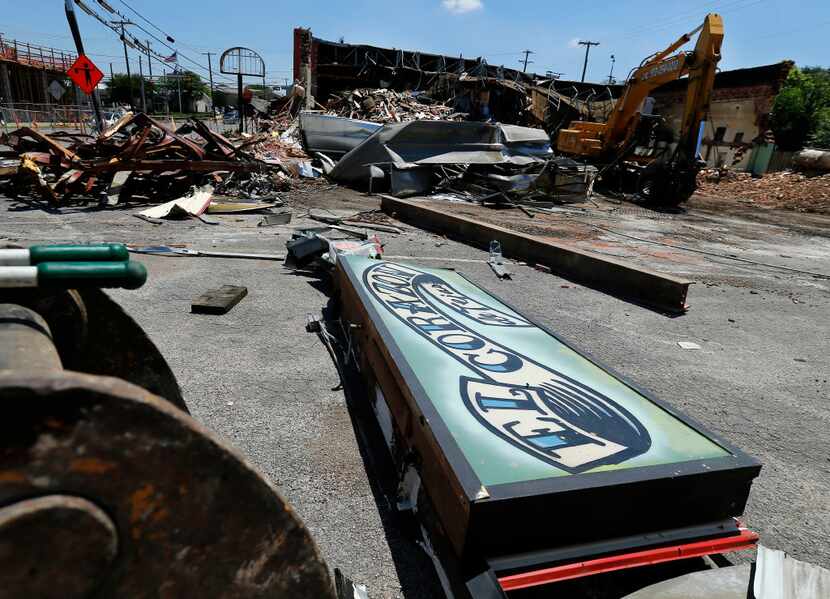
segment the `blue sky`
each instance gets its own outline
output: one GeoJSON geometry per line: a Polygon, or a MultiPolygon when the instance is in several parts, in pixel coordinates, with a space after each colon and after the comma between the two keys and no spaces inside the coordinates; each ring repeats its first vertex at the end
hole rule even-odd
{"type": "MultiPolygon", "coordinates": [[[[787,58],[800,64],[830,66],[830,45],[825,37],[830,31],[830,0],[709,0],[698,2],[675,0],[597,0],[583,3],[552,0],[414,0],[406,3],[395,0],[300,1],[252,0],[238,3],[209,0],[124,0],[104,0],[163,40],[165,36],[130,11],[127,4],[176,39],[180,54],[206,66],[207,60],[200,52],[220,52],[227,47],[243,45],[259,51],[265,59],[269,82],[291,77],[292,27],[310,27],[317,37],[454,55],[485,56],[489,63],[517,67],[523,49],[534,50],[529,70],[563,72],[566,79],[580,79],[585,48],[575,44],[581,38],[602,43],[592,48],[587,79],[597,81],[607,79],[613,53],[616,58],[615,75],[623,76],[643,58],[699,24],[708,11],[723,14],[726,32],[721,68],[728,69],[766,64],[787,58]]],[[[37,12],[31,2],[4,0],[0,26],[2,35],[58,48],[73,48],[61,0],[39,1],[37,12]]],[[[112,61],[116,72],[124,70],[123,50],[115,34],[76,7],[88,53],[106,73],[112,61]]],[[[84,0],[104,16],[117,17],[106,12],[95,0],[84,0]]],[[[169,55],[170,51],[151,39],[154,48],[169,55]]],[[[142,40],[150,36],[133,26],[134,33],[142,40]]],[[[202,72],[182,57],[181,66],[202,72]]],[[[130,50],[133,70],[137,54],[130,50]]]]}

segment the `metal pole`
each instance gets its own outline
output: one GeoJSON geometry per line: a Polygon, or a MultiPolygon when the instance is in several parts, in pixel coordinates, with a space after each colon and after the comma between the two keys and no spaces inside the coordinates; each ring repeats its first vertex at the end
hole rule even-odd
{"type": "Polygon", "coordinates": [[[142,105],[142,111],[147,112],[146,100],[145,93],[145,88],[143,75],[142,62],[142,58],[139,54],[139,68],[140,82],[140,86],[142,105]]]}
{"type": "Polygon", "coordinates": [[[124,26],[125,22],[121,20],[120,24],[121,28],[121,37],[123,45],[125,58],[126,68],[129,84],[129,103],[131,111],[134,111],[133,98],[133,89],[130,68],[127,49],[125,31],[124,26]]]}
{"type": "Polygon", "coordinates": [[[181,82],[181,71],[179,68],[177,75],[178,98],[178,102],[179,110],[180,114],[183,113],[182,101],[181,82]]]}
{"type": "Polygon", "coordinates": [[[242,58],[241,49],[237,50],[238,56],[237,66],[238,70],[238,99],[239,121],[239,133],[244,133],[244,123],[245,119],[244,104],[242,94],[242,85],[243,79],[242,74],[242,58]]]}
{"type": "Polygon", "coordinates": [[[209,72],[210,91],[211,107],[211,112],[215,114],[214,99],[213,95],[214,91],[214,86],[212,72],[212,67],[211,56],[216,53],[206,52],[202,54],[208,56],[209,72]]]}
{"type": "Polygon", "coordinates": [[[242,77],[241,73],[238,73],[237,87],[238,93],[238,101],[239,121],[238,130],[240,134],[244,131],[244,107],[242,95],[242,77]]]}
{"type": "MultiPolygon", "coordinates": [[[[146,44],[148,61],[149,79],[152,85],[153,80],[152,67],[152,62],[150,50],[150,41],[146,39],[146,44]]],[[[154,90],[151,86],[150,95],[151,100],[150,105],[150,109],[148,112],[152,113],[154,110],[154,90]]]]}
{"type": "Polygon", "coordinates": [[[611,54],[611,69],[609,74],[608,83],[609,85],[613,84],[614,80],[613,79],[613,74],[615,63],[615,55],[611,54]]]}
{"type": "MultiPolygon", "coordinates": [[[[83,42],[79,30],[73,6],[72,0],[65,0],[65,11],[70,28],[73,36],[77,51],[79,55],[84,55],[83,42]]],[[[93,92],[92,100],[98,131],[103,131],[103,121],[101,115],[100,104],[97,95],[93,92]]]]}

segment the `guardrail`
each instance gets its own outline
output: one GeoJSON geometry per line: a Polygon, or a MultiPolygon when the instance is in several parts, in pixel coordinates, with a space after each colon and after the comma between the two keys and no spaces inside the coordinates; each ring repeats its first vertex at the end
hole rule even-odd
{"type": "Polygon", "coordinates": [[[40,68],[63,72],[67,71],[77,58],[75,53],[12,39],[4,39],[0,36],[0,60],[5,60],[40,68]]]}

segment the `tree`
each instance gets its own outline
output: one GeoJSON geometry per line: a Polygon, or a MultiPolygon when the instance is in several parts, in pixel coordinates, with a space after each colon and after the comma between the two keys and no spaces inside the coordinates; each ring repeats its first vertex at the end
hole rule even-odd
{"type": "Polygon", "coordinates": [[[802,69],[792,68],[773,105],[771,125],[778,146],[783,150],[792,151],[799,150],[809,143],[825,147],[830,146],[830,70],[818,67],[809,67],[802,69]]]}
{"type": "Polygon", "coordinates": [[[816,119],[816,128],[810,140],[811,145],[813,145],[818,148],[830,150],[830,107],[826,107],[818,111],[816,119]]]}
{"type": "MultiPolygon", "coordinates": [[[[135,73],[129,77],[124,73],[116,73],[106,84],[110,99],[113,102],[121,104],[128,104],[133,103],[141,97],[141,77],[135,73]]],[[[153,82],[144,78],[145,96],[149,98],[155,88],[153,82]]]]}
{"type": "Polygon", "coordinates": [[[203,81],[199,75],[191,71],[178,71],[174,73],[167,74],[160,78],[158,83],[159,88],[167,92],[169,106],[178,110],[178,95],[180,86],[182,97],[182,106],[185,108],[192,105],[192,102],[201,96],[209,94],[209,87],[205,81],[203,81]]]}

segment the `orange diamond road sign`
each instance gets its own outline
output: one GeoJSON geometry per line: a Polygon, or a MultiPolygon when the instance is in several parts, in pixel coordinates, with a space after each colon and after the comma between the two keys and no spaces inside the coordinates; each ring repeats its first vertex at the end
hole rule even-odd
{"type": "Polygon", "coordinates": [[[89,96],[104,76],[102,72],[86,55],[80,55],[73,65],[68,69],[67,73],[70,79],[84,92],[89,96]]]}

